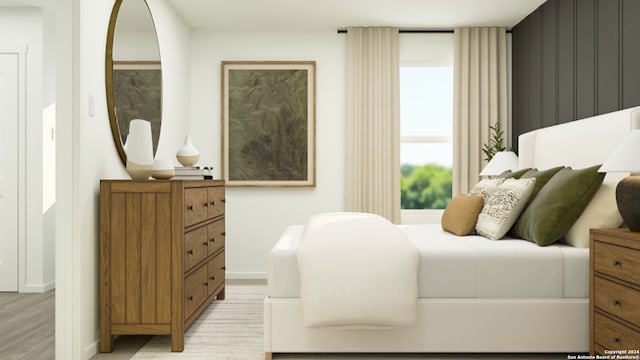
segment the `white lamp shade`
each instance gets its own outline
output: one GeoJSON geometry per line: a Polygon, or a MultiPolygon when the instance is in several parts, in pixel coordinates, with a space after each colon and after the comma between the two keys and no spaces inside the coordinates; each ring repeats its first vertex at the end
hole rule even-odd
{"type": "Polygon", "coordinates": [[[129,132],[126,142],[127,144],[127,160],[140,165],[148,165],[152,166],[154,162],[151,131],[151,126],[149,121],[136,119],[130,121],[129,132]]]}
{"type": "Polygon", "coordinates": [[[518,168],[518,157],[514,152],[510,151],[500,151],[502,152],[497,152],[491,160],[479,174],[481,176],[492,176],[499,175],[505,171],[509,170],[513,170],[518,168]]]}
{"type": "Polygon", "coordinates": [[[640,130],[632,130],[623,141],[612,153],[600,168],[598,172],[640,172],[640,130]]]}

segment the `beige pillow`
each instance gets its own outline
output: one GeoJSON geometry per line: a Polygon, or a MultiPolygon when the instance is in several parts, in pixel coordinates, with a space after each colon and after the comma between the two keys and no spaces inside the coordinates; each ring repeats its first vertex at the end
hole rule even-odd
{"type": "Polygon", "coordinates": [[[502,238],[516,221],[521,212],[523,211],[532,192],[535,184],[535,178],[530,178],[526,179],[507,179],[494,191],[485,200],[485,202],[476,224],[476,232],[481,235],[494,240],[502,238]]]}
{"type": "Polygon", "coordinates": [[[623,222],[617,207],[615,194],[616,188],[616,184],[612,183],[603,183],[580,216],[565,235],[562,242],[575,247],[584,248],[589,248],[589,228],[618,228],[623,222]]]}
{"type": "Polygon", "coordinates": [[[474,230],[478,216],[483,206],[484,200],[482,196],[478,195],[458,195],[451,200],[443,213],[441,223],[443,230],[459,236],[464,236],[469,234],[474,230]]]}

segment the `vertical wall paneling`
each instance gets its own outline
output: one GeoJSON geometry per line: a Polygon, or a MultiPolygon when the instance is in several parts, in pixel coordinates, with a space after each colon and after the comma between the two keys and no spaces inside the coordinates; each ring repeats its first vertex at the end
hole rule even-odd
{"type": "Polygon", "coordinates": [[[623,99],[622,106],[624,108],[636,105],[640,102],[640,42],[640,21],[637,20],[640,18],[640,1],[636,0],[622,0],[623,9],[622,16],[623,31],[622,36],[622,62],[623,80],[622,93],[623,99]]]}
{"type": "Polygon", "coordinates": [[[512,106],[513,120],[511,129],[514,149],[517,149],[517,137],[526,131],[634,106],[640,105],[640,24],[640,0],[548,0],[513,28],[513,101],[512,106]]]}
{"type": "Polygon", "coordinates": [[[596,43],[595,28],[596,24],[595,15],[595,0],[581,0],[575,2],[576,10],[576,32],[575,36],[576,52],[576,115],[578,119],[592,116],[596,114],[595,107],[596,100],[595,97],[595,53],[596,43]]]}
{"type": "Polygon", "coordinates": [[[558,35],[557,33],[558,42],[558,122],[563,123],[575,119],[574,90],[574,28],[574,0],[559,0],[558,3],[558,35]]]}
{"type": "Polygon", "coordinates": [[[558,2],[547,2],[542,5],[542,74],[541,115],[541,126],[544,127],[554,125],[558,123],[558,96],[557,92],[558,88],[557,54],[558,48],[557,12],[558,6],[558,2]]]}
{"type": "Polygon", "coordinates": [[[619,8],[619,1],[615,0],[597,0],[597,56],[596,61],[597,67],[596,72],[597,78],[596,99],[597,97],[596,112],[601,113],[613,111],[619,108],[619,40],[619,28],[618,24],[619,8]]]}
{"type": "Polygon", "coordinates": [[[530,16],[531,25],[529,31],[529,42],[530,52],[529,56],[530,60],[529,66],[530,86],[530,96],[529,113],[530,111],[529,124],[525,127],[529,130],[537,129],[542,126],[541,116],[542,102],[542,41],[542,12],[538,11],[530,16]]]}

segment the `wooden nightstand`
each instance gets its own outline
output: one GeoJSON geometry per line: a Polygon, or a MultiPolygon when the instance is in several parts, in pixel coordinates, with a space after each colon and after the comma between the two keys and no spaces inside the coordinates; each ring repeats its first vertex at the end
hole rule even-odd
{"type": "Polygon", "coordinates": [[[634,233],[626,229],[591,229],[590,234],[590,354],[606,355],[605,350],[623,350],[629,355],[637,355],[640,348],[640,233],[634,233]]]}

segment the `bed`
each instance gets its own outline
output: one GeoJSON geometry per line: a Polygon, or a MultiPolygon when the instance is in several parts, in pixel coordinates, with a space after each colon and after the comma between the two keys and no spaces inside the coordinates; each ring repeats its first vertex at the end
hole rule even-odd
{"type": "MultiPolygon", "coordinates": [[[[456,236],[442,230],[441,225],[420,225],[399,225],[398,229],[418,249],[417,290],[415,324],[403,327],[346,329],[337,327],[305,327],[301,297],[301,280],[297,256],[301,240],[305,233],[305,225],[292,225],[286,229],[268,257],[268,293],[264,303],[264,325],[265,357],[270,360],[273,353],[355,353],[458,353],[473,352],[506,353],[581,353],[589,351],[588,282],[588,248],[560,243],[541,247],[532,242],[507,236],[497,242],[478,235],[456,236]]],[[[578,169],[602,163],[630,130],[640,127],[640,106],[533,131],[519,136],[519,168],[547,169],[557,166],[569,166],[578,169]]],[[[586,244],[589,227],[611,226],[604,214],[616,213],[614,194],[615,185],[626,174],[607,174],[601,186],[571,231],[586,244]]],[[[382,295],[388,288],[383,282],[378,289],[382,295]]]]}

